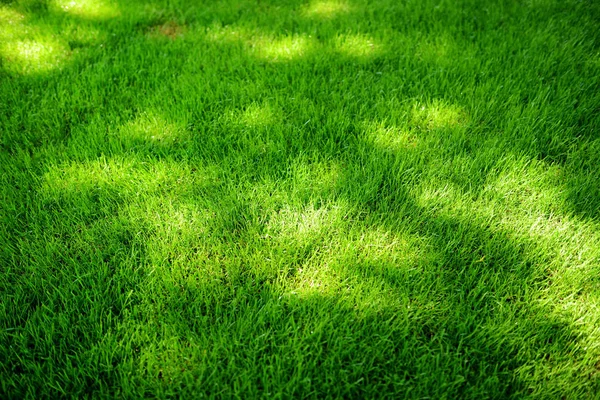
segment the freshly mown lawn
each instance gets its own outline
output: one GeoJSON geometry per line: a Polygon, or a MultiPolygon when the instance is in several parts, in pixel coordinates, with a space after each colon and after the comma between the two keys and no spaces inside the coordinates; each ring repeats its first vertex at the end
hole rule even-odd
{"type": "Polygon", "coordinates": [[[600,3],[596,0],[244,0],[200,1],[172,0],[1,0],[0,5],[0,398],[399,398],[468,399],[501,398],[577,399],[600,397],[600,3]]]}

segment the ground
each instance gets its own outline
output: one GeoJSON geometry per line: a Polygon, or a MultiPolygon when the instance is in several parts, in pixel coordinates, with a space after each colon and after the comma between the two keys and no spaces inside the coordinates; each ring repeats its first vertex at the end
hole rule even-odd
{"type": "Polygon", "coordinates": [[[0,398],[120,397],[127,398],[595,398],[600,391],[600,42],[600,3],[592,0],[402,0],[258,1],[4,0],[0,6],[0,398]]]}

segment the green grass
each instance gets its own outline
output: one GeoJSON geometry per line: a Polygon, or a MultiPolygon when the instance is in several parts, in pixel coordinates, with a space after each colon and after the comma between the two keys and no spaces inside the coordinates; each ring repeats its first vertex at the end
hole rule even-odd
{"type": "Polygon", "coordinates": [[[600,388],[600,3],[593,0],[385,0],[261,1],[2,0],[0,8],[0,398],[114,397],[119,398],[515,398],[564,399],[597,398],[600,388]]]}

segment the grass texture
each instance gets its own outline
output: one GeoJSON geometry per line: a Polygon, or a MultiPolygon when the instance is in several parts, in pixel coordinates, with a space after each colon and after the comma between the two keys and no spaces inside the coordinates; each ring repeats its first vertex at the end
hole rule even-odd
{"type": "Polygon", "coordinates": [[[600,3],[593,0],[313,0],[168,1],[164,0],[2,0],[0,8],[0,398],[7,398],[464,398],[597,399],[600,388],[600,3]]]}

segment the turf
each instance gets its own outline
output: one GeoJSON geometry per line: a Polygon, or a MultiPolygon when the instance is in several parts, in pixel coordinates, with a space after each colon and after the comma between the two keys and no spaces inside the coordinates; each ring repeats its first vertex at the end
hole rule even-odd
{"type": "Polygon", "coordinates": [[[593,0],[405,0],[241,1],[3,0],[0,5],[0,398],[465,398],[597,398],[600,386],[600,3],[593,0]]]}

